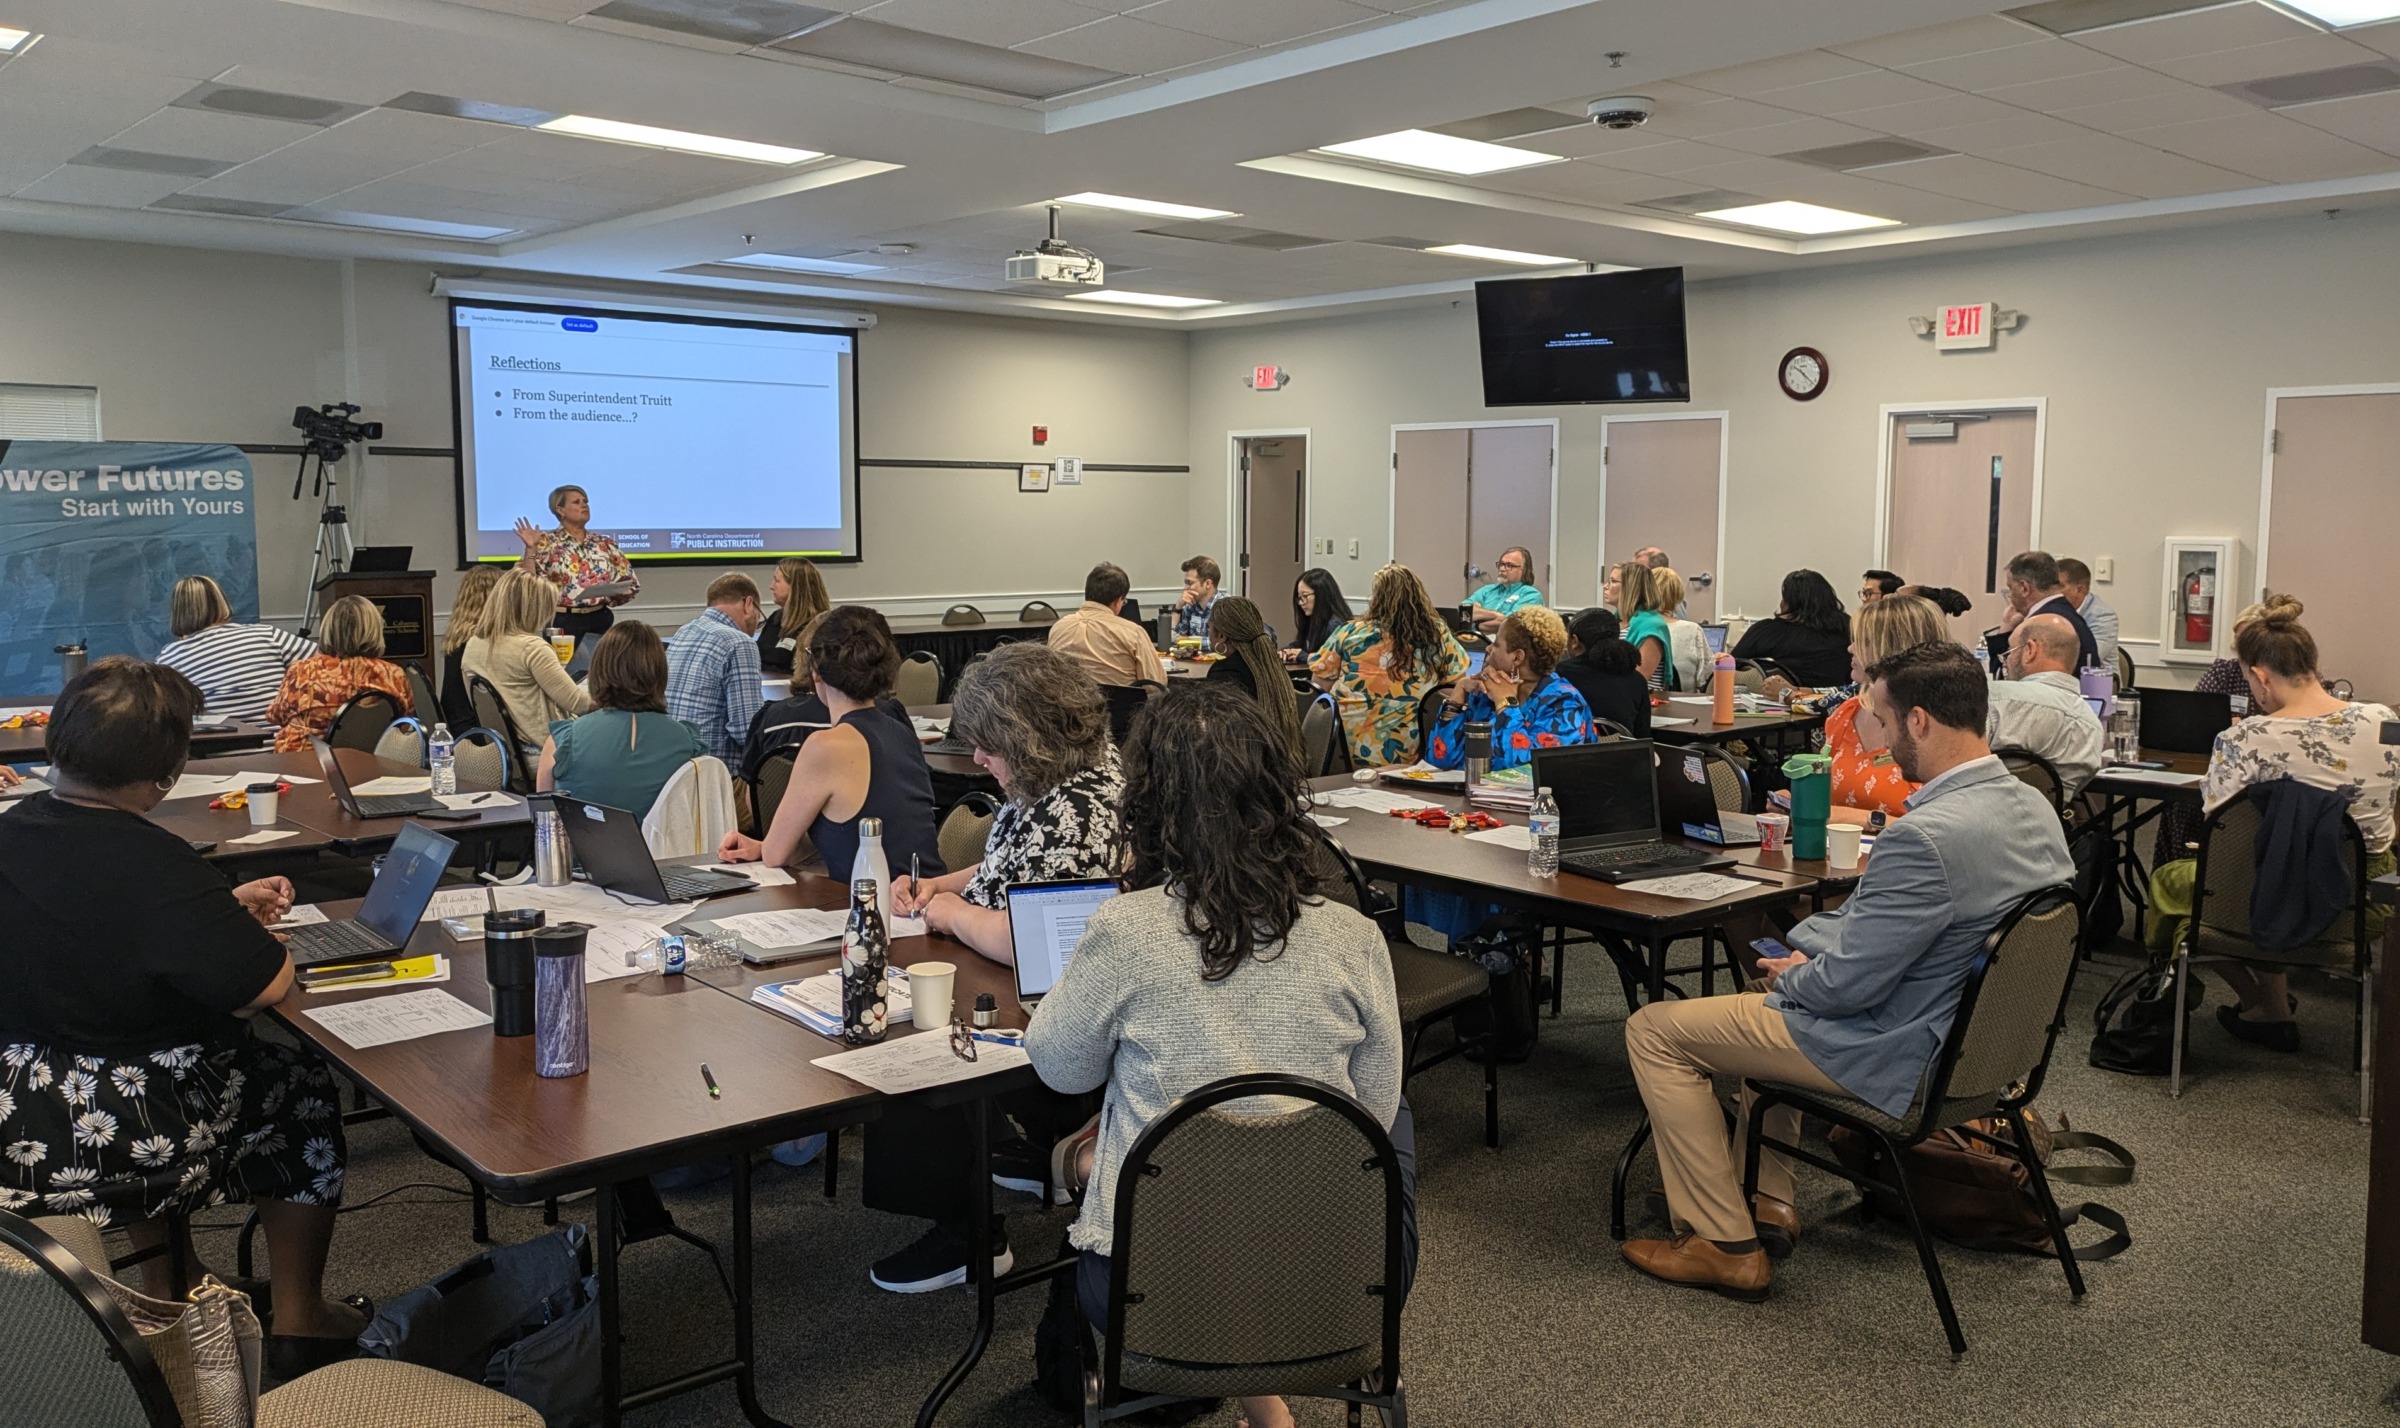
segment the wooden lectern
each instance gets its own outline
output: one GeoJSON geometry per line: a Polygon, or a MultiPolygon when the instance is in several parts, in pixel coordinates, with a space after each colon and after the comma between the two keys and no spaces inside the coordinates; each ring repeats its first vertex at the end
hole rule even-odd
{"type": "Polygon", "coordinates": [[[347,595],[361,595],[381,611],[385,628],[385,658],[395,663],[415,665],[430,686],[438,680],[438,668],[434,653],[433,571],[379,572],[342,571],[321,579],[316,588],[319,618],[332,603],[347,595]]]}

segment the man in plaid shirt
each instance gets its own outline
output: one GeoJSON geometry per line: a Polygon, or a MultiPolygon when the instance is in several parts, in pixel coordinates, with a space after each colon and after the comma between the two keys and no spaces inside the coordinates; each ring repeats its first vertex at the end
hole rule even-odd
{"type": "Polygon", "coordinates": [[[715,756],[736,767],[753,719],[763,704],[760,660],[753,636],[764,623],[758,588],[750,576],[730,572],[713,580],[705,595],[707,608],[667,640],[668,677],[665,699],[668,714],[692,726],[715,756]]]}

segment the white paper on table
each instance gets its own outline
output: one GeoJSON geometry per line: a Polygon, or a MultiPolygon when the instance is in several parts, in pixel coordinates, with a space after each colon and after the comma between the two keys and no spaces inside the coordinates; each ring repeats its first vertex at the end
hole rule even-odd
{"type": "Polygon", "coordinates": [[[1348,821],[1346,817],[1312,812],[1308,815],[1313,823],[1321,827],[1329,827],[1338,826],[1348,821]]]}
{"type": "Polygon", "coordinates": [[[781,868],[768,867],[759,863],[741,864],[714,863],[701,865],[707,869],[745,877],[761,887],[774,887],[792,885],[796,880],[790,872],[781,868]]]}
{"type": "Polygon", "coordinates": [[[27,777],[4,789],[0,789],[0,800],[10,800],[52,791],[52,786],[43,779],[36,777],[27,777]]]}
{"type": "Polygon", "coordinates": [[[400,775],[384,775],[352,786],[353,795],[371,796],[430,793],[431,780],[429,775],[404,776],[400,775]]]}
{"type": "Polygon", "coordinates": [[[420,921],[434,921],[446,918],[475,918],[490,909],[484,888],[477,887],[444,887],[437,889],[420,921]]]}
{"type": "MultiPolygon", "coordinates": [[[[216,797],[235,788],[245,787],[252,780],[244,775],[198,775],[186,773],[178,777],[174,785],[163,797],[169,800],[193,797],[216,797]]],[[[265,776],[256,781],[266,781],[265,776]]]]}
{"type": "Polygon", "coordinates": [[[233,782],[233,787],[244,788],[253,783],[279,782],[295,785],[311,785],[321,783],[320,779],[292,773],[264,770],[243,770],[228,776],[233,782]]]}
{"type": "Polygon", "coordinates": [[[509,794],[493,791],[469,793],[433,794],[434,799],[446,808],[456,811],[503,811],[515,805],[516,800],[509,794]]]}
{"type": "Polygon", "coordinates": [[[1713,707],[1713,696],[1696,696],[1670,695],[1667,701],[1671,703],[1707,707],[1713,707]]]}
{"type": "Polygon", "coordinates": [[[2175,787],[2186,787],[2200,784],[2206,779],[2204,774],[2135,768],[2123,766],[2103,766],[2099,775],[2109,779],[2130,781],[2175,787]]]}
{"type": "Polygon", "coordinates": [[[328,922],[330,917],[317,905],[296,905],[288,909],[283,919],[272,926],[272,930],[328,922]]]}
{"type": "Polygon", "coordinates": [[[1665,717],[1654,715],[1651,720],[1652,727],[1681,727],[1690,725],[1696,721],[1687,718],[1665,717]]]}
{"type": "Polygon", "coordinates": [[[847,913],[840,911],[821,909],[780,909],[712,919],[717,927],[763,950],[810,946],[820,943],[839,943],[846,926],[847,913]]]}
{"type": "Polygon", "coordinates": [[[546,911],[551,926],[568,919],[599,927],[629,920],[668,924],[692,915],[699,905],[695,902],[653,904],[623,900],[596,885],[580,882],[559,886],[520,885],[498,890],[501,907],[534,907],[546,911]]]}
{"type": "Polygon", "coordinates": [[[1759,890],[1763,885],[1755,881],[1705,872],[1696,872],[1628,882],[1618,885],[1622,890],[1672,898],[1706,901],[1759,890]]]}
{"type": "Polygon", "coordinates": [[[1490,843],[1503,847],[1528,852],[1532,846],[1532,835],[1529,827],[1513,824],[1494,829],[1481,830],[1466,835],[1469,840],[1490,843]]]}
{"type": "Polygon", "coordinates": [[[1023,1048],[985,1041],[977,1046],[978,1058],[970,1063],[952,1052],[946,1035],[920,1034],[890,1039],[879,1045],[813,1059],[812,1063],[889,1095],[903,1094],[1027,1065],[1028,1058],[1023,1048]]]}
{"type": "Polygon", "coordinates": [[[361,1049],[448,1032],[488,1026],[493,1021],[491,1015],[440,989],[424,989],[301,1012],[350,1046],[361,1049]]]}
{"type": "MultiPolygon", "coordinates": [[[[232,723],[232,716],[224,714],[202,714],[194,714],[192,722],[196,729],[219,729],[227,727],[232,723]]],[[[0,713],[0,718],[7,717],[5,713],[0,713]]]]}
{"type": "Polygon", "coordinates": [[[274,829],[270,828],[260,830],[238,838],[225,840],[225,846],[261,845],[299,836],[300,829],[274,829]]]}
{"type": "Polygon", "coordinates": [[[1425,784],[1437,787],[1457,786],[1463,788],[1465,776],[1463,769],[1440,769],[1421,759],[1408,765],[1386,768],[1380,771],[1379,778],[1425,784]]]}
{"type": "Polygon", "coordinates": [[[586,936],[586,983],[633,975],[642,970],[633,963],[633,954],[649,943],[666,935],[664,927],[651,922],[628,920],[607,925],[593,927],[586,936]]]}
{"type": "Polygon", "coordinates": [[[1351,787],[1317,795],[1316,802],[1321,806],[1342,807],[1378,812],[1407,811],[1438,806],[1433,802],[1403,794],[1370,787],[1351,787]]]}

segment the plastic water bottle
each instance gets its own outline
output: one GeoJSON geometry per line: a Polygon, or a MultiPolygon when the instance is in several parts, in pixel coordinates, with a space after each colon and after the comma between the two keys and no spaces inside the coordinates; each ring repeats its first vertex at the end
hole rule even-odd
{"type": "Polygon", "coordinates": [[[454,753],[454,739],[444,722],[437,722],[428,737],[428,763],[432,793],[436,795],[454,794],[458,791],[454,753]]]}
{"type": "Polygon", "coordinates": [[[1539,787],[1529,811],[1529,829],[1532,839],[1528,855],[1529,875],[1547,878],[1557,875],[1559,864],[1560,812],[1549,787],[1539,787]]]}

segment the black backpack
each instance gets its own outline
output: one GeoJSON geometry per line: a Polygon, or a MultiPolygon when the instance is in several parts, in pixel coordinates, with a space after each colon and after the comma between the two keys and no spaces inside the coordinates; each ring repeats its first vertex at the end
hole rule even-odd
{"type": "MultiPolygon", "coordinates": [[[[2161,958],[2125,974],[2101,998],[2095,1010],[2095,1033],[2089,1053],[2089,1064],[2097,1068],[2133,1075],[2160,1076],[2170,1074],[2175,1030],[2173,961],[2161,958]]],[[[2182,1014],[2186,1017],[2205,995],[2196,977],[2187,979],[2182,1014]]]]}

